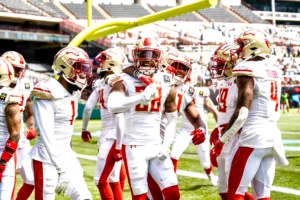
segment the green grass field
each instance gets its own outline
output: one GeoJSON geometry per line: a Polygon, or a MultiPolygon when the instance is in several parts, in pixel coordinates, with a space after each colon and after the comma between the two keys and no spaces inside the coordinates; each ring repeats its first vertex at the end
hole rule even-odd
{"type": "MultiPolygon", "coordinates": [[[[190,200],[205,199],[209,200],[220,199],[216,187],[211,186],[208,180],[194,178],[190,178],[185,176],[178,176],[179,184],[181,195],[181,199],[186,200],[190,200]]],[[[273,185],[293,189],[300,190],[300,151],[287,151],[286,154],[290,164],[286,167],[276,167],[276,173],[273,185]]],[[[283,139],[288,140],[300,141],[300,115],[296,114],[296,110],[292,109],[289,114],[282,114],[279,123],[280,130],[283,132],[283,139]]],[[[195,172],[204,173],[197,155],[194,146],[190,145],[186,150],[180,160],[178,169],[195,172]]],[[[93,180],[96,162],[91,160],[79,159],[84,170],[84,177],[90,191],[93,195],[93,199],[101,199],[93,180]]],[[[96,143],[98,138],[93,137],[91,143],[84,143],[79,136],[73,136],[72,141],[72,145],[73,149],[76,153],[96,156],[98,149],[96,143]]],[[[288,193],[274,192],[270,193],[273,200],[293,200],[300,199],[300,196],[296,196],[288,193]]],[[[90,121],[89,129],[92,131],[99,131],[101,127],[101,122],[97,120],[90,121]]],[[[210,114],[208,120],[209,129],[214,129],[215,123],[211,115],[210,114]]],[[[76,120],[75,128],[75,132],[81,132],[81,120],[76,120]]],[[[131,199],[128,184],[126,184],[124,199],[131,199]]],[[[17,180],[16,193],[22,184],[22,178],[18,175],[17,180]]],[[[55,199],[59,200],[70,199],[58,195],[55,199]]],[[[288,144],[288,146],[295,146],[299,147],[300,143],[295,144],[288,144]]],[[[34,199],[32,194],[30,199],[34,199]]],[[[216,173],[216,169],[214,169],[214,173],[216,173]]]]}

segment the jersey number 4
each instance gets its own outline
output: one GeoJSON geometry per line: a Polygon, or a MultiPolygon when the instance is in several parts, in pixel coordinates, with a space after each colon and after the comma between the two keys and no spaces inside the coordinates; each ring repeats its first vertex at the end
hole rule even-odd
{"type": "MultiPolygon", "coordinates": [[[[162,89],[158,87],[157,89],[157,93],[156,94],[153,98],[154,99],[150,101],[149,104],[137,104],[135,107],[135,111],[138,112],[158,112],[160,111],[161,99],[162,95],[161,90],[162,89]]],[[[145,86],[136,86],[135,91],[137,93],[139,93],[145,90],[145,86]]]]}
{"type": "Polygon", "coordinates": [[[275,110],[277,113],[279,104],[278,95],[278,89],[277,82],[271,82],[271,86],[270,97],[271,101],[274,101],[276,103],[275,106],[275,110]]]}
{"type": "Polygon", "coordinates": [[[218,101],[218,108],[219,112],[226,112],[226,108],[227,108],[226,104],[226,100],[228,95],[228,88],[222,88],[221,87],[219,96],[218,101]]]}
{"type": "Polygon", "coordinates": [[[99,91],[98,89],[98,94],[99,96],[98,101],[100,104],[101,108],[106,109],[107,109],[105,106],[104,95],[104,91],[105,90],[101,89],[99,91]]]}

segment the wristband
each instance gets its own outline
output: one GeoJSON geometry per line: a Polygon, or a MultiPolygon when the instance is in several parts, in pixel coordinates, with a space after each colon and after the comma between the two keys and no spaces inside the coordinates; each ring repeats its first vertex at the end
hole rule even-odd
{"type": "Polygon", "coordinates": [[[9,140],[7,140],[5,148],[7,148],[13,151],[14,152],[17,150],[18,144],[13,141],[9,140]]]}

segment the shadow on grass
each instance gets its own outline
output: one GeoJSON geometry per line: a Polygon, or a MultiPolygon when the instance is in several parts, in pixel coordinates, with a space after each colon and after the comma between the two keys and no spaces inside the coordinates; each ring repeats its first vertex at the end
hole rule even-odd
{"type": "Polygon", "coordinates": [[[179,186],[180,191],[190,191],[195,190],[202,189],[210,187],[215,187],[213,186],[212,186],[208,184],[206,185],[195,185],[189,188],[183,188],[179,186]]]}

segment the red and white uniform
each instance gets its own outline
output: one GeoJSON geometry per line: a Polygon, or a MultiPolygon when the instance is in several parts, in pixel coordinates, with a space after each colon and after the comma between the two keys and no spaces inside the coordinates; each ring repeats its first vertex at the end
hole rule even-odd
{"type": "MultiPolygon", "coordinates": [[[[125,132],[123,142],[125,146],[123,150],[123,157],[126,164],[130,184],[134,195],[146,194],[148,190],[147,179],[148,172],[159,186],[161,190],[178,184],[176,174],[174,173],[172,161],[169,156],[164,162],[160,160],[156,157],[161,149],[160,124],[165,101],[170,92],[172,78],[170,74],[160,72],[155,74],[153,78],[157,85],[157,91],[155,95],[148,104],[137,104],[124,113],[125,115],[125,132]]],[[[127,96],[134,96],[143,91],[146,87],[146,85],[138,80],[124,73],[123,82],[126,88],[126,92],[127,96]]]]}
{"type": "MultiPolygon", "coordinates": [[[[108,111],[107,107],[108,97],[110,93],[111,88],[110,84],[111,80],[116,79],[121,79],[122,74],[120,76],[112,74],[98,82],[88,100],[86,105],[90,108],[94,108],[98,102],[101,113],[101,119],[102,127],[100,136],[98,140],[99,150],[97,157],[97,163],[96,172],[94,178],[95,184],[97,185],[102,182],[108,182],[110,183],[119,182],[120,171],[121,167],[121,161],[117,162],[113,159],[113,152],[115,148],[116,138],[116,122],[115,115],[108,111]]],[[[88,127],[82,127],[86,129],[88,127]]],[[[88,124],[84,122],[83,124],[88,124]]]]}
{"type": "MultiPolygon", "coordinates": [[[[15,153],[11,159],[6,163],[6,168],[3,174],[2,181],[1,179],[0,186],[0,199],[13,199],[14,192],[16,181],[16,176],[15,178],[16,173],[17,161],[17,153],[15,153]]],[[[4,148],[5,150],[6,143],[10,135],[7,129],[7,125],[5,115],[5,108],[8,103],[7,104],[8,97],[15,92],[12,89],[5,87],[1,89],[0,90],[0,155],[2,155],[4,148]]]]}
{"type": "Polygon", "coordinates": [[[78,106],[78,99],[73,97],[59,82],[51,78],[50,80],[38,83],[32,92],[35,99],[33,106],[36,128],[38,135],[36,143],[32,148],[29,154],[33,160],[33,164],[35,181],[35,196],[39,199],[55,199],[55,190],[58,180],[58,173],[65,172],[69,175],[70,181],[67,191],[67,195],[72,199],[92,199],[92,197],[83,178],[83,170],[70,145],[74,127],[74,120],[76,119],[78,106]]]}
{"type": "Polygon", "coordinates": [[[274,158],[280,164],[284,165],[288,164],[284,154],[284,149],[282,144],[281,133],[277,126],[277,122],[280,115],[280,111],[281,77],[281,73],[278,68],[268,65],[264,59],[263,61],[252,61],[242,62],[235,67],[233,71],[233,76],[252,76],[254,80],[254,94],[251,106],[249,110],[248,118],[243,126],[239,139],[239,147],[234,155],[229,175],[228,186],[228,194],[244,194],[246,191],[249,184],[252,180],[253,187],[256,198],[263,198],[270,197],[270,188],[274,179],[275,167],[275,163],[274,158]]]}
{"type": "MultiPolygon", "coordinates": [[[[178,160],[188,146],[188,145],[192,143],[190,134],[194,129],[194,128],[185,115],[183,111],[182,121],[182,125],[180,129],[179,128],[178,133],[175,139],[171,153],[171,158],[178,160]]],[[[210,95],[209,90],[208,88],[202,87],[195,87],[194,90],[192,98],[194,99],[194,102],[197,109],[202,119],[205,123],[206,128],[207,130],[206,117],[204,106],[204,98],[210,95]]],[[[206,136],[206,140],[202,144],[196,145],[196,149],[202,165],[204,169],[206,169],[210,168],[209,146],[209,137],[206,136]]],[[[189,92],[186,93],[189,94],[189,92]]]]}
{"type": "MultiPolygon", "coordinates": [[[[33,185],[34,184],[34,180],[32,166],[32,162],[28,154],[31,148],[30,143],[28,139],[26,139],[26,133],[24,130],[24,123],[22,119],[21,121],[21,125],[20,138],[17,151],[18,153],[18,169],[24,182],[28,184],[33,185]]],[[[31,92],[33,89],[33,83],[30,79],[24,78],[18,80],[14,90],[15,91],[23,93],[22,101],[20,103],[20,108],[22,112],[22,118],[24,118],[24,113],[23,115],[25,108],[27,99],[32,97],[31,96],[31,92]]]]}
{"type": "MultiPolygon", "coordinates": [[[[228,79],[220,81],[218,84],[219,91],[218,102],[218,120],[217,124],[220,134],[226,128],[228,123],[236,108],[237,94],[236,77],[233,77],[228,79]]],[[[226,193],[228,188],[227,187],[228,176],[231,164],[233,151],[237,148],[238,144],[238,136],[237,134],[231,138],[223,147],[222,152],[217,158],[218,164],[218,189],[219,193],[226,193]]]]}

